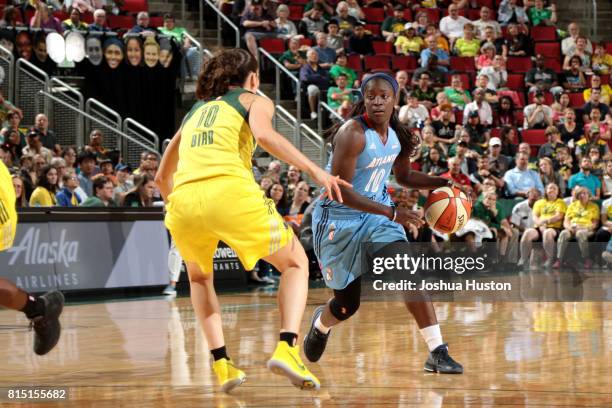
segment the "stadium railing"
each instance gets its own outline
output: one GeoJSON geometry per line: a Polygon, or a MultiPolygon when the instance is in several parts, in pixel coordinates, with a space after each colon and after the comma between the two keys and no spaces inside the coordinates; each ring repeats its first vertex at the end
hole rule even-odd
{"type": "MultiPolygon", "coordinates": [[[[235,33],[235,47],[240,49],[240,30],[238,26],[229,18],[210,0],[203,0],[217,15],[217,45],[220,46],[222,45],[222,19],[235,33]]],[[[200,4],[200,33],[202,33],[203,19],[202,4],[200,4]]],[[[182,7],[184,7],[185,0],[182,0],[182,7]]]]}
{"type": "Polygon", "coordinates": [[[14,73],[15,65],[14,60],[15,58],[13,53],[4,47],[0,45],[0,67],[4,72],[4,76],[3,80],[0,84],[0,90],[5,99],[12,101],[14,100],[14,73]]]}

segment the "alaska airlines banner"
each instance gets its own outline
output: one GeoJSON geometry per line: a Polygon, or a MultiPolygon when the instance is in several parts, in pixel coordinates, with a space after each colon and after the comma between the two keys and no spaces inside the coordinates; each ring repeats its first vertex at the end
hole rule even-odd
{"type": "Polygon", "coordinates": [[[168,282],[167,259],[169,246],[168,235],[162,221],[93,221],[38,223],[19,223],[13,247],[0,254],[0,276],[9,279],[25,290],[33,292],[42,292],[55,288],[62,290],[75,290],[164,285],[168,282]]]}

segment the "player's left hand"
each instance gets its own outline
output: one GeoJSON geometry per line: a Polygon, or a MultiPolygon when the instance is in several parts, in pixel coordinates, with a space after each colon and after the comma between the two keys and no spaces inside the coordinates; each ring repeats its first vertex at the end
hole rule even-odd
{"type": "Polygon", "coordinates": [[[352,188],[352,184],[351,184],[337,176],[333,176],[323,170],[319,168],[311,175],[316,183],[324,188],[324,194],[331,200],[335,200],[341,203],[343,202],[340,186],[350,188],[352,188]]]}

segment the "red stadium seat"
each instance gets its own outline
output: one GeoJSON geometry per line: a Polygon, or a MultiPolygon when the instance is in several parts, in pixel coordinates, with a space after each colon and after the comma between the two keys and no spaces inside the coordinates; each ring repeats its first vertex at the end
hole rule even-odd
{"type": "Polygon", "coordinates": [[[561,56],[561,50],[559,42],[546,42],[542,43],[535,43],[535,54],[542,54],[544,57],[549,58],[560,60],[561,56]]]}
{"type": "Polygon", "coordinates": [[[221,5],[221,10],[224,15],[229,16],[232,14],[233,7],[232,3],[227,2],[223,2],[222,7],[221,5]]]}
{"type": "Polygon", "coordinates": [[[57,18],[61,22],[69,18],[69,14],[67,12],[57,11],[55,12],[53,12],[53,16],[57,18]]]}
{"type": "Polygon", "coordinates": [[[259,46],[271,54],[281,54],[285,52],[285,42],[283,39],[275,38],[264,38],[259,41],[259,46]]]}
{"type": "Polygon", "coordinates": [[[394,54],[393,44],[389,42],[383,41],[373,41],[373,47],[376,54],[394,54]]]}
{"type": "Polygon", "coordinates": [[[375,8],[365,7],[362,9],[365,16],[365,18],[368,23],[382,23],[385,19],[385,13],[383,8],[375,8]]]}
{"type": "Polygon", "coordinates": [[[458,124],[462,124],[463,122],[463,110],[457,110],[455,113],[455,122],[458,124]]]}
{"type": "Polygon", "coordinates": [[[390,70],[390,59],[388,56],[380,55],[375,55],[373,56],[364,56],[364,66],[366,71],[371,70],[390,70]]]}
{"type": "Polygon", "coordinates": [[[93,14],[89,12],[85,12],[81,17],[82,21],[83,21],[88,24],[94,23],[93,22],[93,14]]]}
{"type": "Polygon", "coordinates": [[[540,146],[547,143],[547,137],[544,129],[524,129],[522,132],[522,136],[523,142],[527,143],[533,146],[533,145],[540,146]]]}
{"type": "Polygon", "coordinates": [[[525,88],[525,84],[524,79],[525,75],[523,74],[508,74],[508,78],[506,86],[510,89],[517,90],[521,90],[525,88]]]}
{"type": "Polygon", "coordinates": [[[148,11],[149,9],[147,0],[123,0],[123,4],[120,8],[121,11],[127,12],[131,12],[135,13],[143,11],[148,11]]]}
{"type": "Polygon", "coordinates": [[[474,58],[470,57],[464,57],[450,56],[450,66],[454,71],[461,72],[475,72],[476,70],[474,58]]]}
{"type": "Polygon", "coordinates": [[[579,92],[575,92],[577,93],[570,93],[568,94],[570,101],[570,106],[573,108],[579,108],[583,106],[585,104],[584,97],[583,93],[579,92]]]}
{"type": "Polygon", "coordinates": [[[311,46],[313,45],[313,40],[309,38],[301,38],[299,41],[300,46],[306,45],[310,47],[311,46]]]}
{"type": "Polygon", "coordinates": [[[430,23],[436,24],[439,22],[440,18],[440,13],[439,9],[422,8],[418,8],[417,14],[421,12],[425,12],[428,16],[430,23]]]}
{"type": "Polygon", "coordinates": [[[289,19],[295,21],[299,21],[303,18],[304,7],[300,5],[289,5],[289,19]]]}
{"type": "Polygon", "coordinates": [[[370,32],[373,36],[377,36],[377,37],[381,35],[381,25],[379,24],[365,24],[365,27],[364,25],[365,30],[370,32]]]}
{"type": "Polygon", "coordinates": [[[413,15],[411,10],[409,9],[405,9],[404,12],[404,19],[407,21],[413,21],[413,15]]]}
{"type": "Polygon", "coordinates": [[[497,4],[494,3],[494,0],[478,0],[478,5],[481,7],[487,7],[491,9],[497,9],[497,4]]]}
{"type": "Polygon", "coordinates": [[[551,69],[557,73],[563,72],[562,71],[562,65],[559,59],[547,58],[546,58],[544,63],[545,67],[551,69]]]}
{"type": "Polygon", "coordinates": [[[413,56],[392,56],[392,66],[393,70],[401,70],[414,71],[418,66],[417,62],[417,58],[413,56]]]}
{"type": "Polygon", "coordinates": [[[163,27],[163,17],[161,16],[157,16],[153,17],[150,17],[150,21],[149,25],[152,27],[163,27]]]}
{"type": "Polygon", "coordinates": [[[128,29],[132,28],[135,24],[135,20],[134,16],[116,15],[108,15],[108,24],[111,29],[128,29]]]}
{"type": "Polygon", "coordinates": [[[303,6],[307,4],[310,1],[308,0],[291,0],[291,3],[294,4],[299,5],[303,5],[303,6]]]}
{"type": "MultiPolygon", "coordinates": [[[[545,104],[549,106],[554,102],[554,98],[551,92],[545,92],[544,95],[545,100],[545,104]]],[[[528,103],[531,104],[533,103],[534,97],[534,93],[532,92],[531,91],[528,95],[528,103]]]]}
{"type": "Polygon", "coordinates": [[[358,54],[350,54],[349,56],[348,54],[347,66],[352,69],[358,72],[359,72],[363,71],[362,60],[360,55],[358,54]]]}
{"type": "Polygon", "coordinates": [[[556,41],[557,37],[556,28],[552,26],[536,26],[531,28],[531,37],[535,42],[550,41],[556,41]]]}
{"type": "Polygon", "coordinates": [[[611,53],[612,55],[612,42],[607,42],[606,45],[606,49],[607,53],[611,53]]]}
{"type": "Polygon", "coordinates": [[[506,67],[509,72],[518,73],[525,73],[532,68],[532,60],[528,57],[508,57],[506,67]]]}
{"type": "Polygon", "coordinates": [[[522,128],[524,121],[524,114],[523,110],[516,110],[515,113],[516,122],[520,128],[521,126],[522,128]]]}

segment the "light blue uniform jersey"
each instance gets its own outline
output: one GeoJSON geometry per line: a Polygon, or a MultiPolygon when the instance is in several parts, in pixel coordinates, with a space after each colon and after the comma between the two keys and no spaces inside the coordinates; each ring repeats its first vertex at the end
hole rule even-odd
{"type": "MultiPolygon", "coordinates": [[[[314,249],[321,265],[323,276],[327,285],[334,289],[342,289],[363,273],[360,245],[365,242],[376,242],[380,243],[406,241],[406,233],[401,225],[391,221],[387,217],[363,212],[326,198],[319,201],[313,212],[314,249]]],[[[355,192],[372,200],[387,205],[393,205],[387,191],[387,182],[394,163],[401,150],[400,142],[394,130],[389,127],[387,142],[383,144],[377,132],[367,126],[363,118],[354,118],[361,123],[365,131],[365,147],[358,157],[353,178],[350,182],[355,192]]],[[[331,170],[331,157],[326,171],[331,170]]]]}

